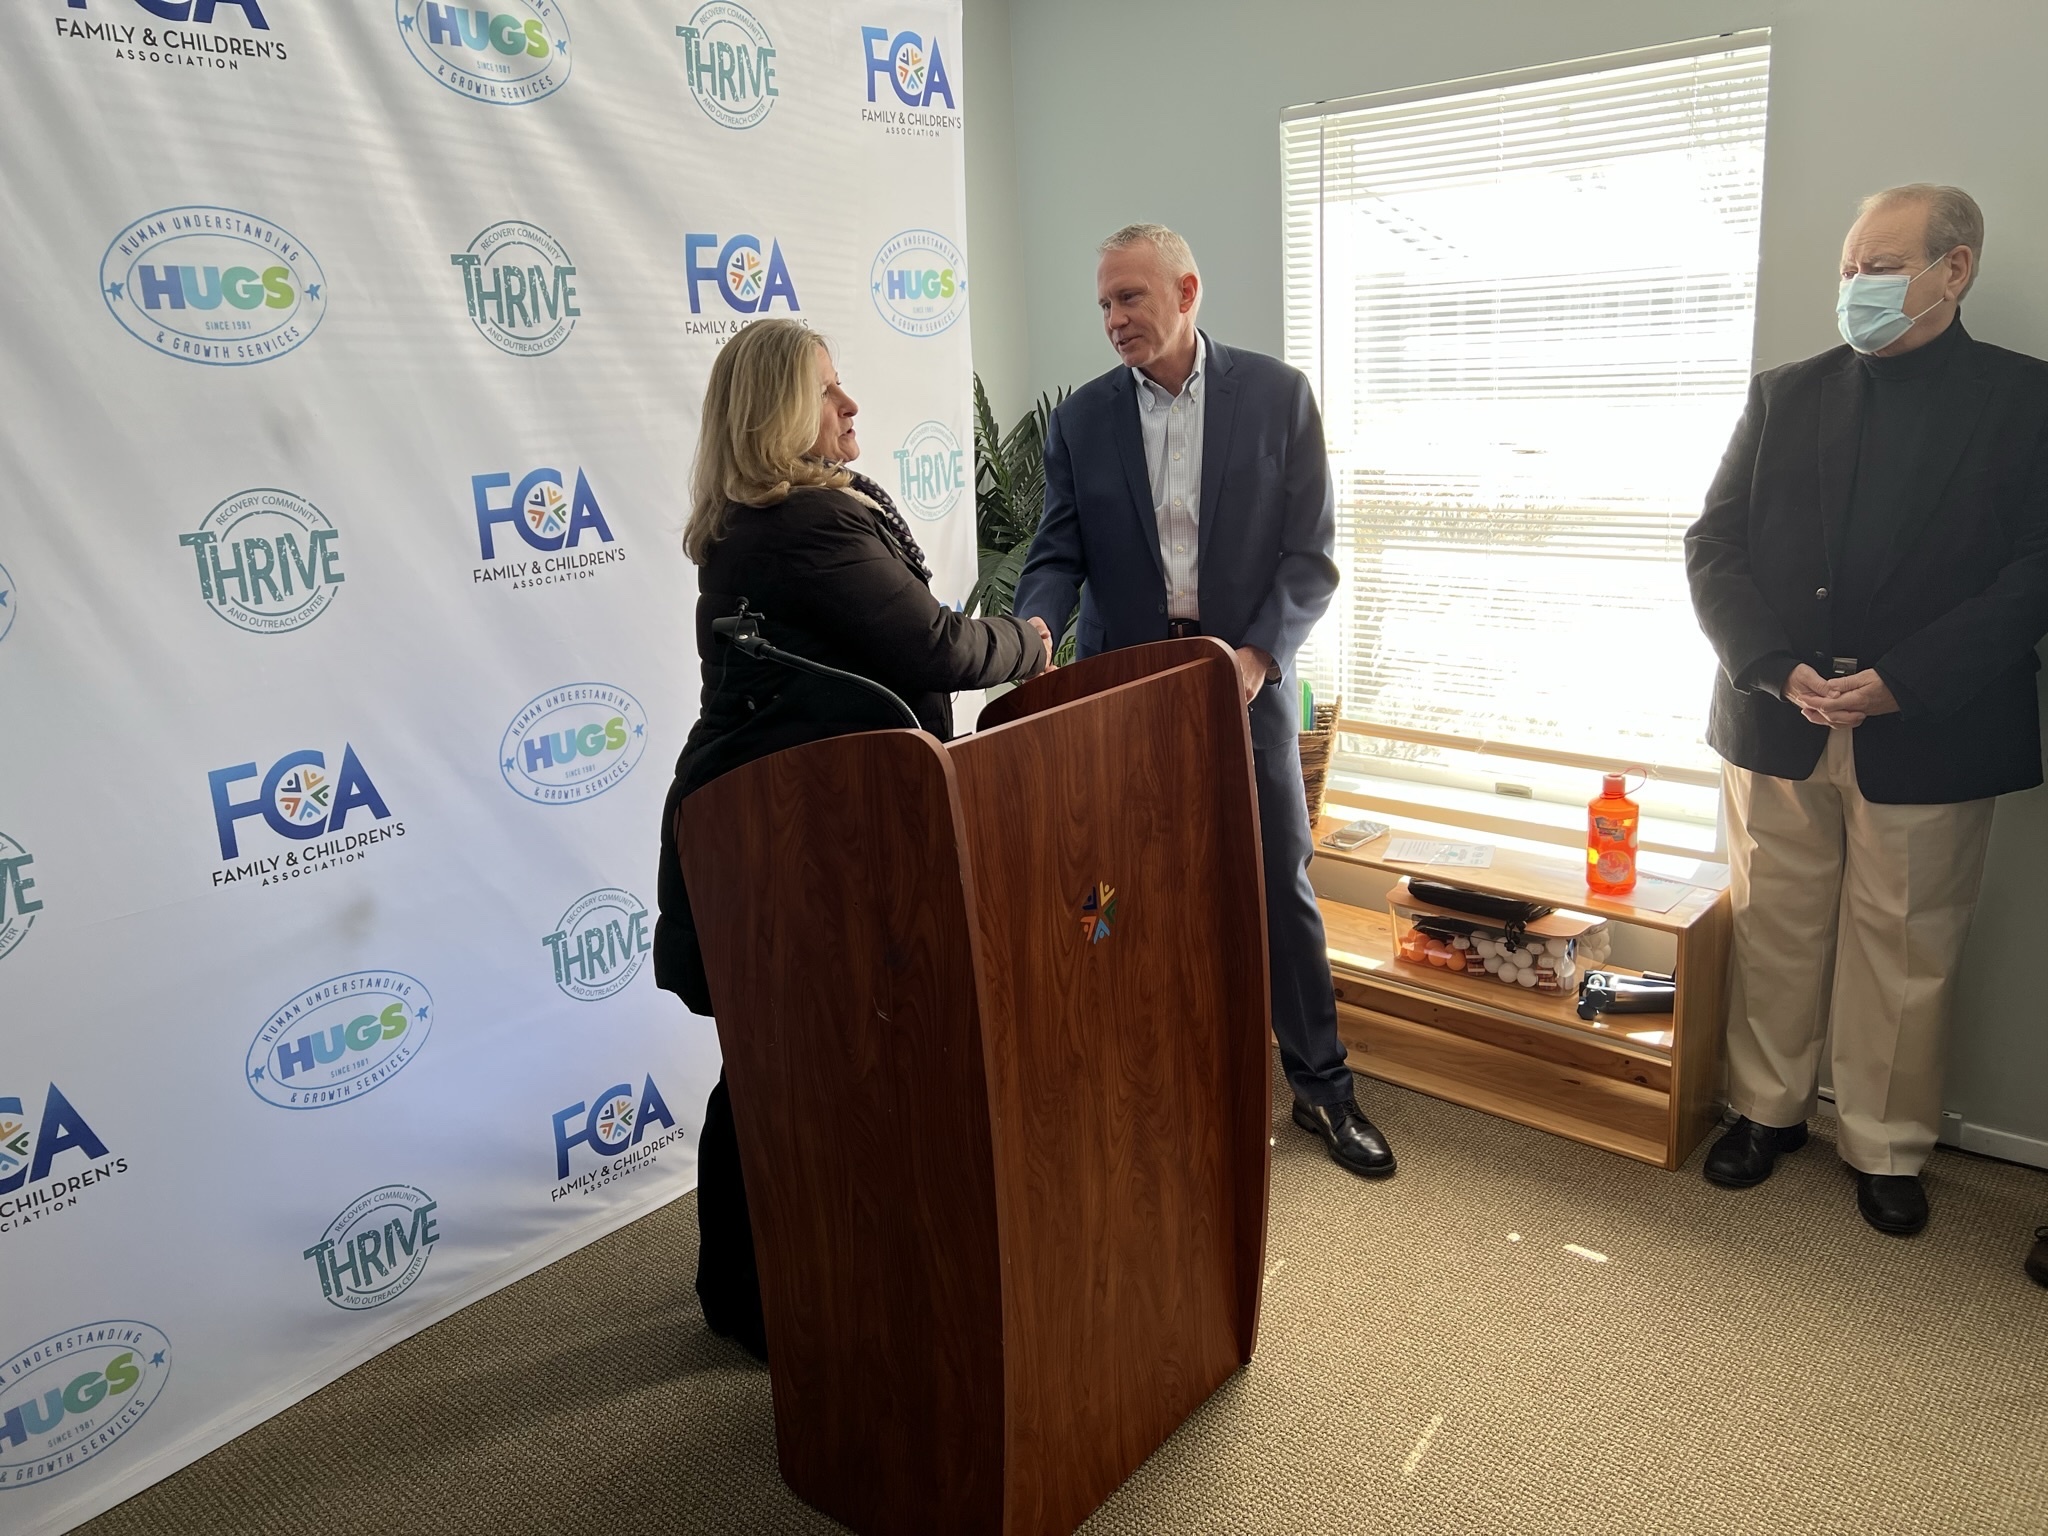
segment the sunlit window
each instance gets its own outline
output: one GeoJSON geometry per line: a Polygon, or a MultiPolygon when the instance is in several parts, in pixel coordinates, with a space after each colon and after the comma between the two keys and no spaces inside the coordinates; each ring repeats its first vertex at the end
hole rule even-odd
{"type": "MultiPolygon", "coordinates": [[[[1405,734],[1346,738],[1346,768],[1456,781],[1475,772],[1430,737],[1515,745],[1667,770],[1700,788],[1715,764],[1701,734],[1713,660],[1691,614],[1680,548],[1741,406],[1750,370],[1768,79],[1768,34],[1751,34],[1293,110],[1284,119],[1287,354],[1315,383],[1336,476],[1343,585],[1304,661],[1320,697],[1342,696],[1345,717],[1405,734]]],[[[1546,797],[1548,780],[1534,770],[1511,793],[1546,797]]],[[[1692,813],[1712,820],[1711,794],[1697,793],[1692,813]]]]}

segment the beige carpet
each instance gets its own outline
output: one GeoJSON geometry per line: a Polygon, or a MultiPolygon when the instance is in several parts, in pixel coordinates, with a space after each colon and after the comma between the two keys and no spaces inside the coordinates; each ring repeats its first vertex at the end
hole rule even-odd
{"type": "MultiPolygon", "coordinates": [[[[1957,1155],[1939,1154],[1928,1175],[1935,1222],[1918,1240],[1886,1239],[1860,1222],[1829,1124],[1762,1189],[1732,1194],[1703,1185],[1694,1166],[1673,1176],[1413,1094],[1368,1084],[1364,1099],[1403,1159],[1397,1179],[1369,1186],[1336,1170],[1305,1135],[1277,1119],[1267,1295],[1259,1353],[1083,1529],[1091,1536],[1203,1533],[1827,1533],[1831,1536],[1984,1536],[2048,1531],[2048,1297],[2018,1267],[2034,1226],[2048,1220],[2048,1174],[1957,1155]]],[[[96,1536],[261,1533],[469,1536],[477,1532],[802,1533],[840,1530],[796,1501],[776,1479],[767,1374],[702,1328],[691,1291],[694,1201],[686,1198],[430,1329],[82,1529],[96,1536]]]]}

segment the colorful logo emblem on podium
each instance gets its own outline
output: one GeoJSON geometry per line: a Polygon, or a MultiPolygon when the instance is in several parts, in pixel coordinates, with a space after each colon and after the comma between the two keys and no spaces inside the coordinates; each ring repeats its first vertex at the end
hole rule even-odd
{"type": "Polygon", "coordinates": [[[1117,918],[1118,903],[1114,887],[1105,882],[1099,882],[1089,888],[1081,900],[1079,918],[1081,930],[1091,944],[1099,943],[1110,935],[1117,918]]]}

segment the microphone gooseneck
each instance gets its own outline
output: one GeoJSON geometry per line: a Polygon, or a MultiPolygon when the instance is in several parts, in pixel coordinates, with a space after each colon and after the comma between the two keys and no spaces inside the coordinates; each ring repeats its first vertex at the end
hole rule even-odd
{"type": "Polygon", "coordinates": [[[915,714],[902,698],[880,683],[852,672],[832,667],[776,647],[762,635],[760,625],[765,616],[751,610],[746,599],[742,598],[737,614],[712,620],[712,631],[717,638],[732,645],[744,654],[815,675],[840,681],[856,686],[887,701],[902,717],[904,724],[910,729],[921,730],[922,726],[915,714]]]}

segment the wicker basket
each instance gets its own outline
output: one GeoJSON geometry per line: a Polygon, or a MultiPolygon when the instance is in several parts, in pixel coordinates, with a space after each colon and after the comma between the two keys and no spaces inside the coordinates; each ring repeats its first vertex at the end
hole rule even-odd
{"type": "Polygon", "coordinates": [[[1323,812],[1328,776],[1336,738],[1336,725],[1341,713],[1342,699],[1327,702],[1318,701],[1314,704],[1311,728],[1299,734],[1299,749],[1309,821],[1312,830],[1323,812]]]}

